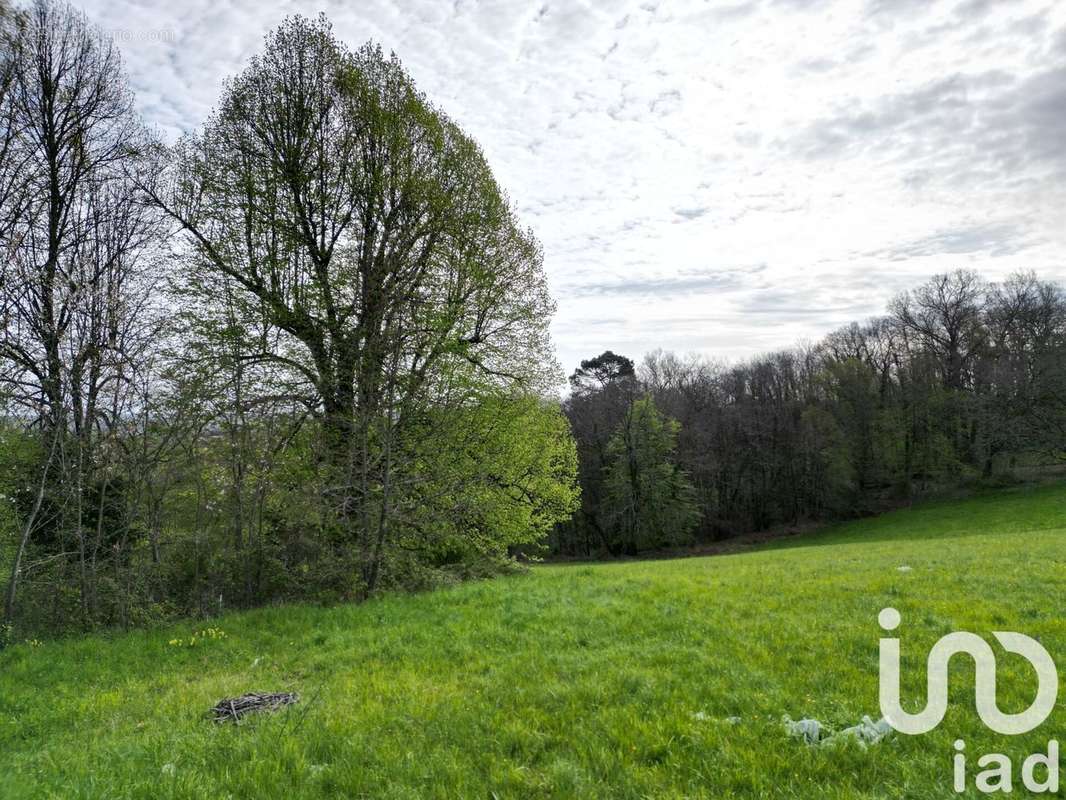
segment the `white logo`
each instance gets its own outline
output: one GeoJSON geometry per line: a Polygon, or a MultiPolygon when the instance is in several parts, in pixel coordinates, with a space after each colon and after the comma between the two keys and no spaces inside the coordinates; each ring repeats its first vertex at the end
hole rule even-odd
{"type": "MultiPolygon", "coordinates": [[[[1011,735],[1027,733],[1042,724],[1054,710],[1058,688],[1058,677],[1053,659],[1040,643],[1028,636],[1013,632],[994,632],[993,636],[1006,651],[1026,658],[1035,669],[1038,680],[1038,689],[1034,701],[1025,711],[1015,714],[1007,714],[1000,711],[996,701],[996,657],[990,645],[981,637],[969,632],[953,632],[942,637],[930,651],[927,664],[927,700],[924,710],[914,714],[903,711],[900,700],[900,640],[896,638],[880,638],[880,703],[882,714],[894,729],[905,734],[922,734],[934,729],[944,718],[948,702],[948,665],[952,656],[961,653],[971,656],[975,664],[976,708],[983,723],[997,734],[1011,735]]],[[[878,616],[879,624],[886,631],[894,631],[901,623],[901,615],[895,608],[884,608],[878,616]]]]}

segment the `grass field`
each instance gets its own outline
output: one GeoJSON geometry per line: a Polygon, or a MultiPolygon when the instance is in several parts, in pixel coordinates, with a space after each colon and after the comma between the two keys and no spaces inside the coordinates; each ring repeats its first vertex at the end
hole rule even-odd
{"type": "MultiPolygon", "coordinates": [[[[779,718],[811,716],[838,728],[878,714],[878,611],[889,604],[901,610],[905,697],[924,701],[925,657],[934,641],[951,630],[1016,630],[1038,638],[1066,669],[1066,486],[1000,492],[961,502],[934,504],[837,527],[757,551],[717,557],[601,565],[543,566],[527,574],[415,596],[391,596],[348,608],[283,607],[226,616],[209,623],[226,635],[187,643],[205,624],[15,647],[0,653],[0,797],[117,798],[572,798],[934,798],[951,796],[952,741],[964,737],[971,760],[992,750],[1020,759],[1065,729],[1062,699],[1052,718],[1033,734],[1001,738],[983,728],[973,709],[973,669],[961,658],[954,664],[949,716],[935,732],[915,738],[894,734],[877,746],[812,748],[788,737],[779,718]],[[205,713],[218,699],[252,690],[298,690],[301,704],[233,726],[212,724],[205,713]]],[[[1000,657],[1000,707],[1015,711],[1027,706],[1036,685],[1024,661],[1000,657]]]]}

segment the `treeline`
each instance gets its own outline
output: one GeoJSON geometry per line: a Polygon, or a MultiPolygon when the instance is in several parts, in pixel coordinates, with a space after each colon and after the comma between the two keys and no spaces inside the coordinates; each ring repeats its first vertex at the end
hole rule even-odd
{"type": "Polygon", "coordinates": [[[551,545],[556,554],[586,556],[626,553],[723,538],[769,527],[867,514],[920,495],[987,481],[1011,480],[1024,469],[1062,462],[1066,455],[1066,297],[1059,285],[1022,273],[999,283],[987,283],[971,270],[941,275],[891,301],[886,316],[836,331],[820,342],[730,365],[656,351],[635,368],[630,359],[609,352],[584,362],[570,379],[572,391],[564,406],[579,447],[581,511],[554,531],[551,545]]]}
{"type": "Polygon", "coordinates": [[[334,37],[326,19],[291,18],[267,36],[261,53],[229,83],[202,130],[166,147],[138,117],[116,48],[80,11],[50,0],[13,10],[0,2],[0,575],[5,595],[0,643],[23,632],[137,623],[286,599],[358,599],[388,586],[417,587],[508,568],[517,549],[537,544],[576,504],[574,446],[556,402],[546,400],[559,379],[547,333],[552,311],[538,242],[518,222],[477,145],[416,89],[398,61],[370,44],[352,51],[334,37]]]}

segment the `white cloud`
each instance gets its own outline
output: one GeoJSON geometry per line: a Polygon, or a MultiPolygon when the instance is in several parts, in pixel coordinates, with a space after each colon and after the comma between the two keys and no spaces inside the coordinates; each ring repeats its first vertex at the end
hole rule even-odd
{"type": "Polygon", "coordinates": [[[90,0],[85,10],[105,29],[122,32],[120,43],[145,116],[171,137],[200,125],[229,77],[259,48],[264,33],[288,14],[327,12],[339,36],[354,46],[371,37],[399,54],[421,88],[482,144],[501,182],[545,244],[546,264],[560,305],[554,333],[565,368],[608,348],[636,357],[657,346],[739,357],[782,346],[882,309],[891,294],[939,270],[972,265],[993,278],[1023,267],[1066,279],[1066,149],[1066,5],[1049,0],[929,2],[870,0],[545,0],[539,3],[466,0],[336,0],[323,5],[281,0],[90,0]]]}

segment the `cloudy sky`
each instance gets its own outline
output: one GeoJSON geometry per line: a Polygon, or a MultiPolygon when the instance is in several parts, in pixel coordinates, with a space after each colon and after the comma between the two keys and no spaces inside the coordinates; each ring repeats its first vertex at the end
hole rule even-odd
{"type": "Polygon", "coordinates": [[[144,115],[170,138],[199,126],[218,98],[222,82],[260,48],[263,33],[288,14],[326,12],[340,37],[354,46],[370,38],[399,54],[420,87],[482,144],[500,181],[544,243],[548,273],[559,307],[553,330],[564,369],[607,348],[636,357],[656,347],[736,359],[819,335],[841,324],[879,313],[892,294],[938,271],[967,265],[994,279],[1021,268],[1066,281],[1066,3],[1055,0],[542,0],[349,0],[302,2],[276,0],[87,0],[88,15],[118,39],[144,115]]]}

